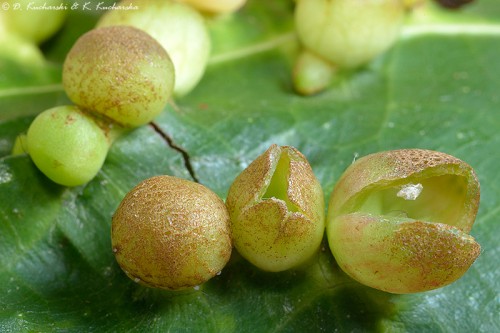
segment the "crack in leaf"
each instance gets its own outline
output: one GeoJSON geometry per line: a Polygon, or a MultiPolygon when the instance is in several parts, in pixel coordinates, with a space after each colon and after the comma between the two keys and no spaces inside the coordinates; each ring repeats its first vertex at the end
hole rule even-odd
{"type": "Polygon", "coordinates": [[[191,177],[195,182],[200,183],[193,168],[190,159],[190,157],[187,151],[175,143],[171,136],[164,132],[156,123],[152,122],[148,125],[150,125],[156,133],[160,135],[160,136],[168,145],[168,146],[181,154],[184,161],[184,164],[191,177]]]}

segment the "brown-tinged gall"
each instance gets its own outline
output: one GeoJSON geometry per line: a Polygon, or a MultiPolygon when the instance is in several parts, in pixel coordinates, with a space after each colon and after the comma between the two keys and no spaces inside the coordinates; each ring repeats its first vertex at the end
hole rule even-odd
{"type": "Polygon", "coordinates": [[[126,195],[113,216],[111,235],[113,252],[121,268],[134,281],[150,287],[175,290],[198,286],[220,273],[230,258],[232,247],[229,216],[224,202],[212,191],[200,184],[187,180],[170,176],[157,176],[142,181],[126,195]]]}
{"type": "Polygon", "coordinates": [[[63,86],[71,101],[84,109],[99,113],[113,120],[122,126],[135,127],[148,123],[164,109],[172,93],[175,79],[174,68],[169,56],[163,47],[146,32],[129,26],[114,26],[94,29],[86,33],[79,38],[68,53],[63,66],[63,86]]]}
{"type": "Polygon", "coordinates": [[[322,188],[305,157],[294,147],[272,145],[267,151],[258,157],[238,176],[230,187],[226,202],[231,217],[233,237],[235,247],[241,255],[257,267],[267,271],[281,271],[296,267],[309,259],[319,248],[324,232],[324,200],[322,188]]]}
{"type": "Polygon", "coordinates": [[[478,210],[480,194],[479,182],[471,166],[459,159],[444,153],[420,149],[404,149],[371,154],[358,160],[348,167],[337,183],[330,197],[327,219],[327,232],[329,245],[340,267],[355,280],[374,288],[393,293],[413,293],[435,289],[449,284],[460,278],[469,268],[480,254],[480,246],[469,234],[478,210]]]}

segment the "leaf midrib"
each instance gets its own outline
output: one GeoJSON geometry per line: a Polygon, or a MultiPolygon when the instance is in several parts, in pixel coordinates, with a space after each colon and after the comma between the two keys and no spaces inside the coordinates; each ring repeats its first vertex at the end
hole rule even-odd
{"type": "Polygon", "coordinates": [[[0,99],[3,98],[16,96],[42,94],[58,92],[63,92],[64,90],[62,84],[58,83],[59,84],[52,84],[32,86],[16,87],[5,89],[0,90],[0,99]]]}

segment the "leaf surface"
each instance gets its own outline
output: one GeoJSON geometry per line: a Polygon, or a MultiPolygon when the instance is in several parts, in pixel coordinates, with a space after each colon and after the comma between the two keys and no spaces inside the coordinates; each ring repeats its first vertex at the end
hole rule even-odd
{"type": "Polygon", "coordinates": [[[191,94],[172,103],[152,124],[132,131],[116,140],[101,171],[92,182],[77,188],[63,188],[52,183],[37,170],[27,155],[10,156],[10,151],[16,136],[27,129],[34,116],[45,108],[69,103],[59,82],[64,55],[78,36],[81,22],[89,30],[97,15],[71,14],[78,18],[42,48],[50,61],[26,73],[27,64],[0,54],[0,64],[11,72],[0,83],[0,178],[0,332],[40,331],[89,332],[137,331],[142,332],[188,331],[211,332],[369,332],[373,331],[408,332],[492,332],[500,330],[500,280],[497,218],[500,212],[500,177],[498,171],[500,136],[499,54],[500,36],[500,9],[494,1],[482,1],[445,19],[428,22],[414,21],[406,26],[398,43],[388,52],[357,72],[343,74],[332,88],[313,97],[300,97],[292,91],[290,76],[295,44],[292,21],[293,2],[252,1],[234,16],[209,22],[214,42],[213,56],[204,79],[191,94]],[[361,286],[338,269],[325,241],[322,250],[309,264],[297,270],[270,274],[254,268],[236,253],[222,273],[196,290],[169,292],[144,288],[129,280],[116,264],[110,247],[110,218],[123,197],[138,181],[162,173],[200,181],[224,199],[233,178],[273,143],[295,146],[308,158],[328,197],[341,173],[355,158],[377,151],[409,147],[439,150],[463,159],[475,168],[481,183],[481,206],[472,234],[482,246],[482,254],[463,278],[447,287],[416,295],[392,295],[361,286]]]}

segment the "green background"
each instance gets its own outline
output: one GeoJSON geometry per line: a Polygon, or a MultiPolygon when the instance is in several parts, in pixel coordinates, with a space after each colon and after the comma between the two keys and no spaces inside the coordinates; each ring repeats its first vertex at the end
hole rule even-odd
{"type": "Polygon", "coordinates": [[[132,131],[116,140],[101,171],[94,180],[82,187],[66,188],[54,184],[41,174],[26,155],[10,156],[15,137],[26,130],[36,114],[49,107],[69,103],[60,83],[61,68],[66,53],[80,34],[92,28],[101,13],[96,11],[70,11],[62,31],[41,46],[47,61],[33,64],[0,50],[0,331],[5,332],[360,332],[500,332],[500,287],[498,215],[500,211],[500,92],[500,6],[496,0],[481,0],[457,12],[449,12],[424,22],[414,19],[404,27],[400,41],[389,51],[358,71],[342,74],[329,90],[309,98],[294,94],[291,84],[291,67],[296,46],[293,31],[293,1],[249,0],[248,5],[235,15],[208,22],[213,40],[212,58],[202,82],[187,96],[177,99],[150,125],[132,131]],[[110,218],[123,196],[140,181],[162,173],[200,181],[224,198],[233,179],[257,156],[265,151],[272,143],[295,146],[308,158],[328,198],[337,179],[354,158],[382,150],[415,147],[442,151],[465,160],[476,170],[481,184],[481,206],[472,234],[483,247],[480,257],[460,280],[442,289],[411,295],[394,295],[367,288],[350,279],[338,269],[325,241],[320,253],[304,268],[280,273],[265,273],[253,267],[235,253],[223,272],[196,290],[169,292],[142,287],[129,280],[115,263],[110,244],[110,218]]]}

